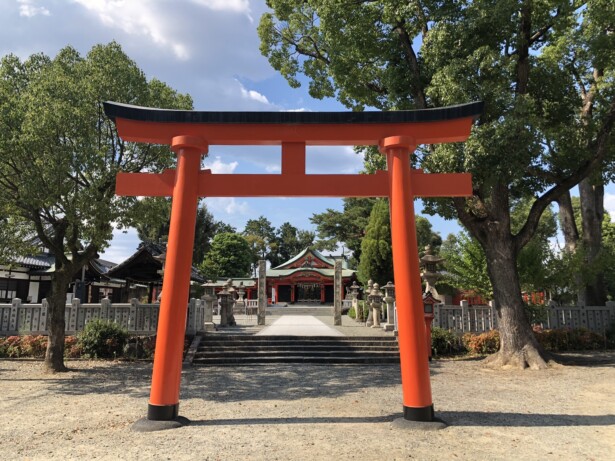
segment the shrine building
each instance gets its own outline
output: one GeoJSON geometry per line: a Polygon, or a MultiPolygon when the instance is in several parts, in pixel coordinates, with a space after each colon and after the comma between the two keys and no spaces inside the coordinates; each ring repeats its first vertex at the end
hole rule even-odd
{"type": "MultiPolygon", "coordinates": [[[[267,285],[267,296],[275,304],[284,303],[299,304],[313,303],[328,304],[334,302],[334,266],[336,257],[326,256],[315,250],[307,248],[294,257],[282,264],[274,268],[267,269],[266,273],[267,285]]],[[[345,288],[350,285],[357,278],[354,270],[348,269],[344,260],[342,271],[342,288],[341,299],[345,298],[345,288]]]]}

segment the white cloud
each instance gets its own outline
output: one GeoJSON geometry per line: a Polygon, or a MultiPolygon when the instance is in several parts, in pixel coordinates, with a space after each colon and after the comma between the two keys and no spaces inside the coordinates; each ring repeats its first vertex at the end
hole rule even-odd
{"type": "Polygon", "coordinates": [[[238,162],[234,161],[229,163],[225,163],[222,161],[220,156],[216,156],[212,161],[208,159],[204,161],[203,166],[206,169],[211,169],[212,173],[217,174],[232,174],[238,166],[238,162]]]}
{"type": "Polygon", "coordinates": [[[124,261],[135,252],[140,242],[136,229],[132,228],[125,229],[125,231],[114,228],[112,241],[110,243],[108,248],[100,254],[100,258],[109,261],[119,264],[124,261]]]}
{"type": "Polygon", "coordinates": [[[313,112],[309,109],[305,108],[299,108],[297,109],[290,109],[282,110],[285,112],[313,112]]]}
{"type": "Polygon", "coordinates": [[[355,153],[352,147],[348,146],[338,147],[308,147],[306,151],[306,170],[308,174],[356,174],[363,168],[363,157],[355,153]]]}
{"type": "Polygon", "coordinates": [[[26,17],[30,18],[39,15],[50,16],[50,11],[46,8],[41,6],[37,6],[35,0],[18,0],[19,5],[19,16],[26,17]]]}
{"type": "Polygon", "coordinates": [[[248,14],[249,16],[250,11],[249,0],[193,0],[193,3],[203,6],[213,10],[220,11],[227,11],[231,12],[248,14]]]}
{"type": "Polygon", "coordinates": [[[269,105],[271,104],[267,98],[267,97],[260,93],[256,91],[252,90],[248,90],[239,82],[241,94],[244,99],[248,99],[256,101],[265,104],[269,105]]]}
{"type": "Polygon", "coordinates": [[[266,165],[265,168],[266,172],[271,173],[280,173],[281,171],[281,166],[278,164],[269,164],[271,165],[266,165]]]}
{"type": "Polygon", "coordinates": [[[207,206],[215,215],[217,211],[229,215],[248,215],[250,211],[250,208],[247,202],[243,201],[238,201],[232,197],[218,197],[214,198],[208,196],[205,200],[207,206]]]}
{"type": "Polygon", "coordinates": [[[108,27],[118,29],[130,35],[146,36],[159,46],[170,49],[179,60],[187,60],[190,56],[187,46],[173,38],[173,33],[169,29],[167,17],[155,8],[155,3],[147,0],[73,0],[96,15],[102,23],[108,27]]]}
{"type": "Polygon", "coordinates": [[[611,222],[615,222],[615,194],[607,193],[605,193],[604,200],[604,205],[605,211],[607,211],[610,215],[611,222]]]}

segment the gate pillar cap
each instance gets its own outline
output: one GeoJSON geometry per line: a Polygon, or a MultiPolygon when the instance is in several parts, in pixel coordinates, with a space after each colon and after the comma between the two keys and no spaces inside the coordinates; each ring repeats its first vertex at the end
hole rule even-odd
{"type": "Polygon", "coordinates": [[[414,138],[407,136],[391,136],[384,138],[379,141],[379,151],[384,154],[387,150],[395,148],[405,148],[410,151],[414,151],[416,147],[416,142],[414,138]]]}
{"type": "Polygon", "coordinates": [[[200,137],[195,136],[183,135],[178,136],[173,136],[171,143],[171,148],[175,153],[180,149],[185,148],[189,148],[198,149],[201,153],[206,154],[208,151],[208,143],[200,137]]]}

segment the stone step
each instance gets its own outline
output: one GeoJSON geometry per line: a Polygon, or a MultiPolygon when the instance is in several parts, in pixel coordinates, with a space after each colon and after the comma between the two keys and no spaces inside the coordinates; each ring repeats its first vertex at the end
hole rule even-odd
{"type": "Polygon", "coordinates": [[[264,335],[255,335],[249,336],[234,334],[228,334],[209,332],[203,338],[203,342],[222,341],[229,341],[227,342],[237,341],[248,342],[246,341],[259,342],[290,341],[294,343],[302,341],[314,343],[329,342],[343,343],[350,342],[370,342],[397,343],[397,338],[392,336],[306,336],[284,335],[274,335],[270,336],[264,335]]]}
{"type": "Polygon", "coordinates": [[[308,355],[280,356],[258,356],[253,355],[246,357],[237,356],[217,358],[211,358],[195,357],[193,364],[198,365],[251,365],[281,363],[302,363],[325,364],[392,364],[399,363],[399,356],[388,356],[366,355],[333,357],[308,355]]]}
{"type": "Polygon", "coordinates": [[[281,350],[288,351],[345,351],[349,352],[374,351],[398,351],[398,347],[391,345],[377,345],[357,346],[349,345],[345,346],[315,345],[295,345],[291,344],[271,345],[245,345],[241,344],[233,345],[207,345],[199,345],[198,352],[257,351],[281,350]]]}
{"type": "Polygon", "coordinates": [[[229,335],[206,335],[199,346],[192,363],[204,365],[243,365],[277,363],[313,363],[332,364],[399,363],[399,351],[396,337],[333,337],[311,336],[251,336],[229,335]]]}

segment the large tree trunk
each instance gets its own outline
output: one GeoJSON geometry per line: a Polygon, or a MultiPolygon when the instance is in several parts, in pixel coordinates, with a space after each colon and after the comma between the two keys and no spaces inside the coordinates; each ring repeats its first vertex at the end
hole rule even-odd
{"type": "Polygon", "coordinates": [[[63,269],[58,269],[54,274],[52,281],[52,286],[51,295],[48,299],[49,306],[48,315],[48,341],[44,364],[45,371],[52,373],[69,371],[64,362],[65,330],[65,315],[67,288],[70,280],[65,274],[63,269]]]}
{"type": "Polygon", "coordinates": [[[557,201],[559,210],[558,209],[559,222],[564,238],[564,247],[566,252],[573,253],[577,250],[579,239],[579,234],[575,219],[570,192],[566,192],[559,197],[557,201]]]}
{"type": "Polygon", "coordinates": [[[548,355],[537,341],[525,314],[516,265],[516,260],[511,239],[504,236],[493,235],[487,239],[486,253],[487,267],[493,286],[495,307],[497,312],[500,337],[500,350],[486,359],[485,364],[491,367],[523,368],[542,369],[547,368],[548,355]]]}
{"type": "MultiPolygon", "coordinates": [[[[582,239],[583,245],[585,266],[590,269],[599,264],[599,258],[601,253],[602,239],[602,224],[604,216],[604,185],[592,185],[590,178],[586,178],[579,183],[581,211],[583,231],[582,239]]],[[[607,297],[603,271],[599,269],[597,272],[591,270],[588,272],[597,274],[592,279],[588,281],[580,288],[578,298],[579,304],[586,305],[605,305],[607,297]]]]}
{"type": "MultiPolygon", "coordinates": [[[[574,255],[578,249],[580,241],[579,231],[576,223],[574,210],[572,203],[570,191],[568,191],[560,196],[557,200],[558,208],[559,224],[564,237],[564,252],[570,255],[574,255]]],[[[577,269],[573,275],[574,280],[574,284],[577,288],[582,286],[582,277],[580,272],[577,269]]],[[[583,291],[583,300],[585,299],[584,290],[577,291],[577,301],[581,302],[581,291],[583,291]]]]}

